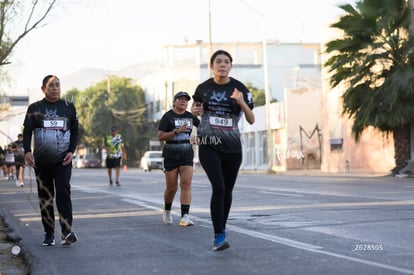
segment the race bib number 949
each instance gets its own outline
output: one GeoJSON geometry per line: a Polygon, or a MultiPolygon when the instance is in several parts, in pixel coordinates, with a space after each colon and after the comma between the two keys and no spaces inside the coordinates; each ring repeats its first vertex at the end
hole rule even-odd
{"type": "Polygon", "coordinates": [[[233,125],[233,120],[230,118],[225,118],[221,117],[211,116],[209,120],[209,121],[212,126],[221,127],[231,128],[233,125]]]}

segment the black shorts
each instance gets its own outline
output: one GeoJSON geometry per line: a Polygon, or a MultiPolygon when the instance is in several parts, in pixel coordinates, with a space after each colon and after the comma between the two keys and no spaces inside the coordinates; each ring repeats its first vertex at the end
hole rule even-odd
{"type": "Polygon", "coordinates": [[[164,168],[164,170],[169,171],[171,171],[181,166],[193,166],[193,158],[189,158],[185,159],[178,159],[180,160],[172,159],[164,159],[164,164],[163,162],[164,168]]]}
{"type": "Polygon", "coordinates": [[[107,157],[106,160],[106,167],[109,168],[117,168],[121,166],[121,157],[117,158],[111,158],[107,157]]]}
{"type": "Polygon", "coordinates": [[[19,167],[21,166],[25,167],[25,162],[24,155],[15,155],[15,165],[19,167]]]}

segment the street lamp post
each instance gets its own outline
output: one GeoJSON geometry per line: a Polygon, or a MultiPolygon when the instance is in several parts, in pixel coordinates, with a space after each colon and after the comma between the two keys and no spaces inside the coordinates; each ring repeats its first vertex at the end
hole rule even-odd
{"type": "Polygon", "coordinates": [[[269,77],[268,66],[267,47],[265,21],[265,16],[252,7],[243,0],[240,1],[250,10],[261,18],[262,28],[262,40],[263,62],[264,79],[265,101],[265,107],[266,125],[268,141],[268,149],[267,147],[268,155],[268,172],[271,172],[274,164],[273,149],[273,141],[270,120],[271,116],[270,115],[270,97],[271,99],[270,90],[269,77]]]}
{"type": "MultiPolygon", "coordinates": [[[[410,39],[414,39],[414,0],[409,0],[408,2],[410,13],[409,33],[410,34],[409,37],[410,39]]],[[[414,121],[410,123],[410,138],[411,152],[410,159],[413,160],[414,160],[414,149],[413,151],[414,145],[414,121]]]]}

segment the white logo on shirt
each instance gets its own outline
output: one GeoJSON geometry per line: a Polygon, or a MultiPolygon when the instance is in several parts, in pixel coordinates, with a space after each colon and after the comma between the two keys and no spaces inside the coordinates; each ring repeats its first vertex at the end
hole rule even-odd
{"type": "Polygon", "coordinates": [[[226,95],[225,97],[225,92],[223,91],[224,92],[219,92],[213,91],[213,95],[212,95],[211,99],[215,100],[219,102],[223,100],[227,100],[226,95]]]}

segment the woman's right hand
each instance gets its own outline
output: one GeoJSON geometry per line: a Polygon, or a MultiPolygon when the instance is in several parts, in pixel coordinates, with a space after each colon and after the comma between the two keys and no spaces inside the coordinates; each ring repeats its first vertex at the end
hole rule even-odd
{"type": "Polygon", "coordinates": [[[194,116],[200,116],[202,114],[203,110],[203,104],[199,102],[195,102],[195,104],[194,102],[191,108],[191,111],[194,116]]]}
{"type": "Polygon", "coordinates": [[[35,167],[35,160],[33,155],[32,152],[27,152],[25,155],[25,160],[28,165],[32,167],[35,167]]]}

